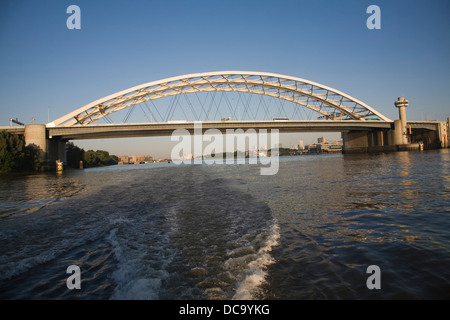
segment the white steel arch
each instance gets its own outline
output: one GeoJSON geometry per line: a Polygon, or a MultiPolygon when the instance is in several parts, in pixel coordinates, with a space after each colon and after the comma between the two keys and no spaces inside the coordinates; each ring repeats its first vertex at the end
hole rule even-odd
{"type": "Polygon", "coordinates": [[[356,120],[364,120],[368,117],[374,116],[383,121],[391,121],[391,120],[364,103],[344,93],[329,87],[304,79],[272,73],[240,71],[224,71],[220,72],[196,73],[164,79],[143,84],[118,92],[97,100],[49,123],[47,127],[64,126],[87,125],[119,110],[144,102],[170,96],[189,93],[218,91],[231,92],[243,92],[264,95],[286,100],[315,111],[325,119],[356,120]]]}

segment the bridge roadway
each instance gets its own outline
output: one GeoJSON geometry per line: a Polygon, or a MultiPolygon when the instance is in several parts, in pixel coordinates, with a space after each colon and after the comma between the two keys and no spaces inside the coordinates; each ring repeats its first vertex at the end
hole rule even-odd
{"type": "MultiPolygon", "coordinates": [[[[367,131],[385,129],[392,129],[393,122],[362,120],[306,120],[302,121],[298,120],[277,120],[275,121],[207,121],[201,122],[203,132],[209,129],[217,129],[224,133],[229,129],[235,130],[240,129],[247,130],[252,128],[256,130],[265,129],[278,129],[280,133],[309,132],[337,132],[360,131],[367,131]]],[[[177,129],[186,129],[192,134],[194,130],[194,122],[184,121],[171,121],[173,122],[151,123],[117,124],[109,124],[82,126],[62,127],[47,127],[48,137],[52,139],[71,140],[97,139],[127,137],[166,136],[172,135],[173,131],[177,129]]],[[[406,125],[414,131],[437,131],[439,122],[435,121],[408,121],[406,125]]],[[[25,127],[21,126],[15,127],[5,127],[0,127],[0,131],[5,130],[9,132],[23,135],[25,132],[25,127]]]]}
{"type": "MultiPolygon", "coordinates": [[[[393,122],[362,120],[307,120],[303,121],[295,120],[276,120],[274,121],[207,121],[201,122],[203,132],[209,129],[217,129],[224,133],[229,129],[235,130],[240,129],[247,130],[251,128],[256,130],[265,129],[278,129],[280,133],[307,132],[331,132],[362,131],[382,129],[391,129],[393,122]]],[[[172,135],[173,131],[177,129],[187,129],[192,135],[194,128],[194,122],[184,121],[171,121],[173,122],[153,123],[117,124],[109,124],[82,126],[64,127],[47,127],[49,137],[54,139],[71,140],[97,139],[127,137],[166,136],[172,135]]],[[[410,126],[412,130],[416,130],[437,131],[437,121],[408,121],[406,126],[410,126]]],[[[24,134],[26,128],[22,127],[0,127],[0,131],[5,130],[12,133],[20,134],[24,134]]]]}
{"type": "MultiPolygon", "coordinates": [[[[391,129],[392,122],[378,121],[345,120],[341,121],[320,120],[306,121],[284,120],[276,120],[274,121],[207,121],[201,122],[202,131],[204,132],[209,129],[218,129],[224,134],[228,128],[233,130],[240,129],[246,131],[249,129],[254,129],[258,131],[262,129],[278,129],[280,133],[301,132],[343,132],[351,130],[362,130],[391,129]]],[[[64,140],[95,139],[127,137],[166,136],[172,135],[173,131],[177,129],[186,129],[192,134],[195,128],[195,123],[187,121],[170,121],[172,122],[158,123],[126,124],[111,124],[65,127],[47,127],[50,138],[58,138],[64,140]]]]}

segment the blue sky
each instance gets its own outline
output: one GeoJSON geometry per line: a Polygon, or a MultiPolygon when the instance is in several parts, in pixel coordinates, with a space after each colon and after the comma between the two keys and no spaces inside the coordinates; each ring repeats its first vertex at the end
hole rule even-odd
{"type": "MultiPolygon", "coordinates": [[[[274,1],[258,0],[218,1],[214,0],[156,1],[12,0],[2,0],[0,7],[0,126],[7,126],[11,117],[26,123],[44,123],[57,118],[106,95],[143,83],[190,73],[226,70],[266,71],[308,79],[343,91],[363,101],[392,119],[396,119],[398,115],[393,103],[399,96],[404,96],[411,102],[407,112],[408,119],[419,120],[426,119],[445,120],[450,114],[449,102],[446,94],[450,88],[450,2],[446,0],[416,1],[412,0],[274,1]],[[67,7],[74,4],[81,8],[81,30],[70,30],[66,28],[67,7]],[[381,8],[381,30],[370,30],[366,27],[367,7],[374,4],[381,8]]],[[[86,149],[105,149],[116,154],[152,154],[164,156],[163,138],[100,140],[74,142],[86,149]]],[[[287,137],[286,144],[302,139],[308,141],[310,135],[298,135],[287,137]]]]}

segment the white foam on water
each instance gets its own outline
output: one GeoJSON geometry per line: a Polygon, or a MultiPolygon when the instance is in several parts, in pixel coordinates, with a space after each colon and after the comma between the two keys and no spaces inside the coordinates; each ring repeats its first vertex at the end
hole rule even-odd
{"type": "Polygon", "coordinates": [[[272,248],[279,245],[280,234],[279,227],[275,220],[270,229],[269,234],[262,247],[258,251],[255,256],[255,258],[248,263],[243,280],[239,282],[236,292],[232,299],[239,300],[247,300],[258,299],[257,295],[262,285],[265,283],[267,274],[267,267],[275,262],[274,258],[271,255],[272,248]]]}
{"type": "MultiPolygon", "coordinates": [[[[113,252],[117,261],[117,269],[112,273],[112,278],[116,285],[113,293],[110,298],[114,300],[153,300],[159,298],[159,293],[163,280],[169,278],[169,273],[164,269],[170,261],[167,255],[161,254],[150,254],[145,244],[135,241],[132,236],[139,232],[127,219],[119,220],[114,221],[116,227],[112,229],[108,237],[108,240],[112,247],[113,252]],[[123,234],[119,234],[119,227],[127,230],[123,234]],[[123,226],[116,226],[123,223],[123,226]]],[[[152,250],[164,252],[164,240],[160,243],[152,243],[152,250]]]]}

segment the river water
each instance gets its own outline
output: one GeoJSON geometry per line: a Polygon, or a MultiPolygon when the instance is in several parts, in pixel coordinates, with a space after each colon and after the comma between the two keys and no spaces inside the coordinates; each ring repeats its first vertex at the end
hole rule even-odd
{"type": "Polygon", "coordinates": [[[41,174],[1,176],[0,184],[0,299],[319,299],[450,299],[450,149],[433,151],[364,155],[336,155],[281,157],[278,174],[271,176],[260,175],[261,166],[253,164],[222,164],[206,165],[163,163],[117,166],[41,174]],[[72,275],[66,272],[70,265],[80,266],[81,289],[69,290],[65,281],[72,275]],[[369,289],[367,267],[378,265],[380,289],[369,289]]]}

